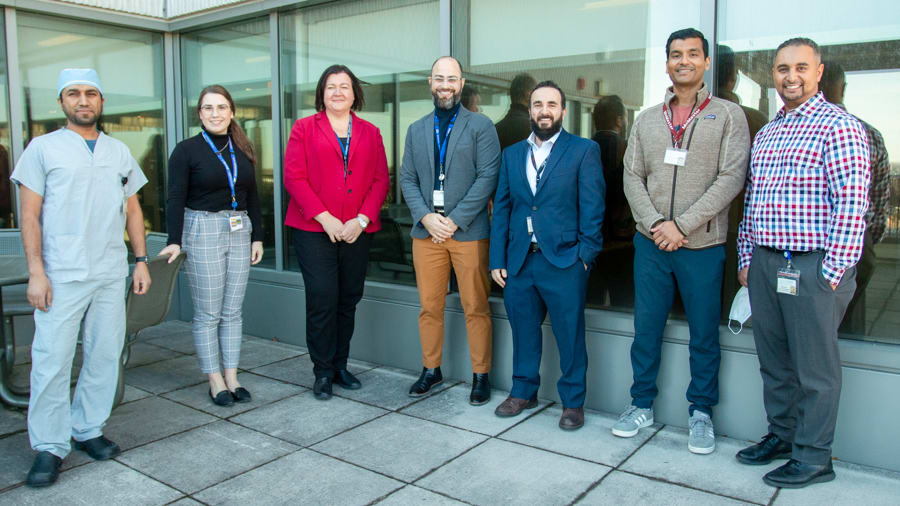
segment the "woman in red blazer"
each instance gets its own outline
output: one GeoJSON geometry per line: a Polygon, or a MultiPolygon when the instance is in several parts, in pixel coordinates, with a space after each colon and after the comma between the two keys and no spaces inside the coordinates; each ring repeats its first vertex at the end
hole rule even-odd
{"type": "Polygon", "coordinates": [[[285,159],[284,184],[290,198],[285,224],[293,228],[292,238],[305,284],[307,343],[315,374],[314,396],[324,401],[331,397],[333,382],[347,389],[358,389],[362,384],[346,369],[350,342],[354,328],[355,308],[362,296],[372,234],[381,228],[379,213],[388,191],[389,178],[383,142],[379,128],[353,114],[364,106],[364,97],[360,82],[347,66],[333,65],[323,72],[316,87],[316,114],[296,121],[287,144],[285,159]]]}

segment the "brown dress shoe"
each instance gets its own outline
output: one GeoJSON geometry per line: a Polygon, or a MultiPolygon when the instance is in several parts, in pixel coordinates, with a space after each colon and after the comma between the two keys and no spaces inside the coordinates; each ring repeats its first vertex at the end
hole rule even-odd
{"type": "Polygon", "coordinates": [[[530,409],[536,407],[538,404],[536,397],[529,399],[518,398],[510,396],[501,403],[495,410],[495,415],[499,417],[510,417],[518,415],[525,409],[530,409]]]}
{"type": "Polygon", "coordinates": [[[559,423],[559,427],[564,430],[575,430],[581,428],[584,424],[584,411],[582,407],[577,408],[564,408],[559,423]]]}

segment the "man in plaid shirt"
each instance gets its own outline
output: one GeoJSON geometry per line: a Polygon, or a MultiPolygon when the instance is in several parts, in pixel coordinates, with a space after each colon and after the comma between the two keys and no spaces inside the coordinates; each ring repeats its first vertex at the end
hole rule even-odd
{"type": "Polygon", "coordinates": [[[831,452],[841,386],[841,367],[836,332],[855,290],[856,264],[862,253],[870,176],[868,143],[865,128],[845,110],[827,102],[817,88],[824,69],[817,44],[806,38],[793,38],[778,46],[773,67],[774,86],[786,106],[758,133],[752,149],[749,179],[746,191],[744,217],[738,232],[739,282],[749,288],[754,320],[754,337],[760,363],[769,431],[762,441],[739,452],[736,457],[744,464],[761,465],[779,458],[791,458],[786,464],[766,474],[763,480],[771,486],[797,488],[834,479],[831,452]]]}

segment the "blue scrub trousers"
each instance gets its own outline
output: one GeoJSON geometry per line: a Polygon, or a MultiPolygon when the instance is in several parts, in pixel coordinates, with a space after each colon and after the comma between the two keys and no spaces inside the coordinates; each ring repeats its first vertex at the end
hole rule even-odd
{"type": "Polygon", "coordinates": [[[28,415],[28,429],[32,448],[37,451],[48,451],[63,459],[70,451],[70,438],[81,441],[99,437],[110,413],[116,392],[120,358],[125,336],[125,278],[121,279],[56,283],[51,280],[52,302],[49,311],[34,310],[35,333],[32,349],[31,391],[28,415]],[[82,319],[84,320],[83,346],[83,363],[70,406],[70,385],[71,369],[82,319]]]}
{"type": "Polygon", "coordinates": [[[631,350],[631,358],[634,382],[631,388],[632,405],[642,408],[650,408],[658,393],[657,382],[661,356],[662,337],[673,301],[676,282],[683,302],[690,330],[689,350],[691,379],[686,396],[690,404],[689,414],[698,409],[712,416],[712,407],[718,403],[718,375],[720,362],[719,326],[725,245],[695,250],[681,248],[673,252],[660,251],[653,241],[638,233],[634,238],[635,252],[634,270],[635,298],[634,323],[635,335],[631,350]]]}

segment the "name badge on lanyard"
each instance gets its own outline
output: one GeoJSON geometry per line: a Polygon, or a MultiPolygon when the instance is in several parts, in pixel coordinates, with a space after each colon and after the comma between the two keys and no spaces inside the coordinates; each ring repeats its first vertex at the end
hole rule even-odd
{"type": "Polygon", "coordinates": [[[799,289],[800,271],[793,269],[791,261],[791,253],[785,250],[784,255],[787,260],[787,266],[783,268],[778,269],[777,274],[777,280],[776,289],[777,293],[795,296],[799,295],[799,289]]]}
{"type": "MultiPolygon", "coordinates": [[[[222,154],[216,148],[212,141],[205,131],[202,131],[202,136],[225,168],[231,194],[231,208],[234,212],[237,208],[237,204],[235,194],[235,187],[238,174],[238,170],[234,148],[230,136],[228,139],[228,146],[232,164],[230,169],[222,154]]],[[[239,230],[243,227],[242,222],[238,215],[238,228],[234,228],[235,224],[231,221],[234,216],[228,216],[229,226],[232,231],[239,230]]]]}
{"type": "MultiPolygon", "coordinates": [[[[683,137],[689,126],[693,121],[711,101],[711,97],[709,95],[688,117],[677,129],[669,116],[667,107],[664,103],[662,109],[664,118],[671,135],[673,146],[666,149],[664,159],[664,163],[681,167],[685,166],[688,150],[681,148],[683,137]]],[[[689,148],[690,140],[687,144],[689,148]]]]}
{"type": "Polygon", "coordinates": [[[243,229],[243,221],[242,216],[237,215],[235,216],[230,216],[229,219],[230,230],[233,232],[243,229]]]}
{"type": "Polygon", "coordinates": [[[440,214],[444,214],[444,182],[446,178],[445,163],[449,139],[457,117],[460,111],[458,110],[451,118],[443,142],[441,142],[440,136],[439,120],[436,113],[434,116],[435,140],[439,150],[439,176],[438,174],[439,189],[433,191],[433,204],[435,211],[440,214]]]}

